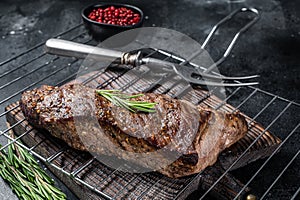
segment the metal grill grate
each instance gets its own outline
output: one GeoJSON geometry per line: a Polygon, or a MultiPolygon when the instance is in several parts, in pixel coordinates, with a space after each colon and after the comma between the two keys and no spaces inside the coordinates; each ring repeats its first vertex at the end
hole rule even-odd
{"type": "MultiPolygon", "coordinates": [[[[44,84],[61,85],[73,80],[77,75],[81,62],[76,59],[53,56],[43,53],[43,42],[26,51],[12,58],[0,63],[0,90],[1,94],[0,101],[0,136],[3,144],[6,139],[12,140],[0,149],[4,148],[10,143],[15,142],[19,144],[55,170],[69,177],[97,194],[100,199],[122,199],[126,198],[141,199],[183,199],[194,190],[198,188],[202,173],[182,179],[170,179],[157,173],[131,174],[106,167],[89,154],[76,151],[66,146],[60,141],[48,137],[32,128],[21,115],[17,102],[22,92],[44,84]],[[19,135],[13,141],[8,134],[13,130],[19,135]],[[7,126],[6,120],[11,123],[7,126]],[[19,142],[20,138],[24,143],[19,142]]],[[[197,198],[204,199],[222,180],[229,172],[241,166],[245,158],[251,150],[263,146],[260,142],[264,140],[267,144],[269,131],[274,133],[283,141],[272,150],[271,156],[266,159],[251,164],[251,171],[246,167],[232,172],[246,184],[237,192],[236,199],[250,186],[261,199],[290,198],[295,200],[300,191],[299,184],[295,182],[299,176],[298,170],[300,149],[291,149],[289,144],[294,142],[299,131],[299,104],[285,99],[254,87],[240,87],[232,89],[226,89],[227,97],[224,101],[220,101],[210,93],[198,89],[191,102],[206,105],[229,112],[239,109],[249,117],[248,122],[252,132],[256,134],[252,139],[250,143],[245,140],[240,143],[242,151],[226,168],[225,172],[220,175],[205,192],[198,191],[197,198]],[[287,182],[287,173],[296,173],[296,178],[291,178],[292,182],[287,182]],[[278,193],[277,184],[285,184],[286,190],[278,193]],[[289,163],[281,163],[280,159],[285,156],[289,157],[289,163]],[[257,128],[255,121],[260,122],[265,128],[264,130],[257,128]],[[266,174],[273,173],[270,179],[263,179],[266,174]],[[276,154],[280,148],[280,154],[276,154]],[[279,114],[275,110],[280,110],[279,114]],[[243,150],[242,146],[247,146],[243,150]]],[[[149,69],[141,67],[141,68],[128,71],[114,71],[98,72],[82,78],[83,83],[95,87],[120,88],[127,92],[148,91],[168,94],[174,97],[184,97],[189,99],[190,86],[178,84],[176,77],[161,77],[149,76],[149,69]]],[[[86,32],[82,24],[55,36],[83,43],[93,44],[94,42],[86,32]]],[[[149,49],[148,55],[163,57],[172,61],[182,62],[182,59],[161,50],[149,49]]],[[[95,196],[89,197],[95,199],[95,196]]]]}

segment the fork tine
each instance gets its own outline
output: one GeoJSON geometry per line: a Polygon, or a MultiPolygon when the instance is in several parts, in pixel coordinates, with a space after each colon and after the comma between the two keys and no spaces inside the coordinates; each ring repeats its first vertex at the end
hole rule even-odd
{"type": "Polygon", "coordinates": [[[251,79],[259,77],[259,75],[241,76],[235,77],[231,77],[219,75],[215,75],[204,73],[206,72],[201,72],[199,68],[191,67],[184,65],[177,64],[170,62],[154,58],[142,58],[141,62],[149,67],[153,70],[159,70],[157,71],[166,70],[172,70],[176,72],[177,74],[181,74],[184,77],[188,78],[192,78],[192,75],[199,76],[202,78],[205,78],[219,80],[242,80],[251,79]]]}
{"type": "Polygon", "coordinates": [[[260,84],[258,82],[238,83],[225,83],[220,81],[225,80],[243,80],[251,78],[255,78],[259,76],[257,75],[248,76],[242,77],[235,77],[217,76],[200,72],[196,69],[191,67],[184,66],[166,61],[157,59],[155,58],[142,58],[142,63],[149,67],[151,69],[155,71],[156,70],[160,71],[162,70],[167,71],[170,73],[175,73],[181,77],[188,82],[195,84],[201,85],[214,86],[237,87],[242,86],[248,86],[260,84]],[[211,79],[218,80],[221,82],[213,81],[209,81],[203,80],[203,77],[211,79]],[[200,77],[200,79],[199,79],[192,77],[193,74],[201,76],[200,77]]]}
{"type": "Polygon", "coordinates": [[[237,82],[233,83],[224,83],[222,77],[218,78],[220,82],[215,81],[215,82],[207,80],[203,80],[203,77],[200,78],[202,79],[198,79],[191,76],[192,74],[190,73],[187,75],[185,70],[185,73],[179,72],[175,66],[174,64],[173,67],[173,73],[175,73],[181,77],[188,82],[199,85],[214,86],[229,87],[233,87],[250,86],[257,85],[260,83],[258,82],[250,82],[244,83],[235,81],[237,82]]]}
{"type": "Polygon", "coordinates": [[[200,85],[213,86],[229,87],[233,87],[250,86],[257,85],[260,83],[258,82],[250,82],[244,83],[240,82],[234,83],[215,82],[209,81],[205,81],[197,79],[191,78],[193,79],[184,79],[187,81],[194,84],[200,85]]]}
{"type": "Polygon", "coordinates": [[[200,72],[196,73],[193,74],[198,75],[204,78],[207,78],[221,80],[219,79],[226,80],[244,80],[256,78],[261,76],[258,75],[254,75],[244,76],[233,76],[235,77],[231,76],[230,77],[228,76],[224,76],[222,75],[218,76],[209,74],[200,72]]]}
{"type": "Polygon", "coordinates": [[[201,70],[198,65],[198,67],[188,67],[184,65],[177,64],[173,64],[173,69],[176,70],[181,73],[185,75],[183,76],[190,76],[188,77],[198,76],[201,78],[205,78],[219,80],[244,80],[251,79],[259,77],[259,75],[240,76],[224,76],[220,74],[221,75],[215,75],[209,74],[205,72],[199,71],[201,70]],[[187,69],[189,70],[186,70],[187,69]]]}
{"type": "Polygon", "coordinates": [[[202,79],[206,79],[223,80],[244,80],[251,79],[259,77],[259,75],[241,76],[230,77],[221,75],[216,75],[208,74],[204,72],[201,72],[200,69],[180,65],[172,63],[173,70],[178,74],[180,74],[184,77],[188,78],[196,78],[196,79],[197,80],[202,79]],[[198,79],[196,77],[198,76],[200,78],[198,79]]]}

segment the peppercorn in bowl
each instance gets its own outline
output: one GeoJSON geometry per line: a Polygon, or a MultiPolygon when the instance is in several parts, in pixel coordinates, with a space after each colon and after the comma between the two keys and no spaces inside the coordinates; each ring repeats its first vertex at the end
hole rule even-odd
{"type": "Polygon", "coordinates": [[[116,3],[103,3],[99,4],[91,5],[82,10],[81,15],[86,28],[88,29],[90,34],[97,40],[103,40],[118,33],[135,28],[141,27],[142,25],[144,16],[142,10],[135,6],[126,4],[116,3]]]}

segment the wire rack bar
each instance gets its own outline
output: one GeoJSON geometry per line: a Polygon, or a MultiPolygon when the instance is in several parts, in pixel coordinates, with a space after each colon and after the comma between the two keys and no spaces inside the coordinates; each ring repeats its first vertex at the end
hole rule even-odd
{"type": "Polygon", "coordinates": [[[19,107],[19,105],[17,105],[7,110],[0,114],[0,118],[12,111],[19,107]]]}
{"type": "Polygon", "coordinates": [[[21,65],[17,67],[7,71],[0,75],[0,79],[1,78],[12,73],[12,72],[16,71],[30,63],[35,61],[41,58],[47,54],[44,53],[42,54],[41,54],[33,58],[27,62],[23,64],[21,64],[21,65]]]}
{"type": "MultiPolygon", "coordinates": [[[[50,64],[48,62],[46,63],[42,65],[41,65],[35,69],[32,70],[27,73],[12,80],[1,86],[0,85],[0,90],[20,80],[28,76],[41,69],[50,64]]],[[[55,60],[59,59],[59,57],[55,57],[54,59],[50,61],[50,63],[55,61],[55,60]]]]}
{"type": "MultiPolygon", "coordinates": [[[[13,125],[6,129],[2,131],[1,130],[0,136],[5,135],[5,133],[9,132],[10,130],[20,124],[26,120],[24,119],[20,121],[19,121],[13,125]]],[[[0,150],[2,150],[1,148],[0,150]]]]}
{"type": "Polygon", "coordinates": [[[115,194],[114,199],[115,199],[119,196],[126,190],[127,190],[130,185],[139,178],[141,177],[138,175],[136,175],[134,176],[124,185],[120,191],[117,191],[119,192],[115,194]]]}
{"type": "Polygon", "coordinates": [[[295,200],[298,196],[300,193],[300,185],[299,187],[292,197],[291,200],[295,200]]]}
{"type": "MultiPolygon", "coordinates": [[[[276,149],[271,155],[261,166],[256,172],[244,186],[242,189],[237,195],[235,199],[239,198],[238,197],[241,193],[250,183],[264,167],[275,154],[279,149],[279,147],[281,147],[287,140],[287,139],[293,135],[294,131],[292,131],[276,149]]],[[[277,115],[275,119],[267,126],[266,130],[268,130],[281,116],[289,107],[291,104],[290,102],[282,111],[279,115],[277,115]]],[[[296,127],[297,128],[299,127],[299,123],[296,127]]]]}
{"type": "Polygon", "coordinates": [[[79,173],[86,168],[93,162],[94,162],[96,158],[94,157],[89,160],[83,165],[79,168],[71,172],[71,176],[77,176],[78,172],[79,173]]]}
{"type": "Polygon", "coordinates": [[[238,92],[241,88],[242,87],[237,87],[234,91],[227,96],[220,104],[215,107],[216,110],[219,110],[222,106],[226,104],[226,102],[238,92]]]}
{"type": "Polygon", "coordinates": [[[0,104],[2,104],[7,101],[13,98],[14,97],[15,97],[25,91],[41,82],[57,73],[65,69],[65,67],[61,67],[63,68],[60,68],[56,70],[44,77],[35,82],[32,83],[22,89],[18,91],[1,101],[0,100],[0,104]]]}
{"type": "Polygon", "coordinates": [[[277,95],[275,95],[271,93],[266,91],[259,88],[256,88],[252,86],[247,86],[252,89],[256,89],[260,92],[266,94],[266,95],[275,97],[279,99],[288,103],[291,103],[299,107],[300,105],[300,103],[293,101],[287,99],[277,95]]]}
{"type": "MultiPolygon", "coordinates": [[[[226,104],[228,100],[234,96],[241,88],[242,87],[237,87],[234,91],[223,100],[217,105],[214,108],[214,109],[219,110],[222,106],[226,104]]],[[[236,109],[233,112],[237,111],[239,107],[240,107],[251,98],[246,97],[248,98],[245,98],[237,107],[236,105],[236,109]]],[[[252,97],[256,91],[253,91],[251,94],[252,97]]]]}
{"type": "MultiPolygon", "coordinates": [[[[43,161],[44,163],[46,160],[44,157],[37,153],[32,150],[25,145],[18,141],[15,141],[15,143],[26,150],[31,154],[35,156],[39,159],[43,161]]],[[[10,140],[11,140],[15,139],[10,136],[6,134],[2,134],[4,135],[6,135],[4,136],[10,140]]],[[[2,132],[1,130],[0,133],[1,135],[2,133],[2,132]]]]}
{"type": "Polygon", "coordinates": [[[261,200],[265,198],[266,196],[277,182],[282,176],[284,173],[293,162],[299,155],[300,154],[300,150],[298,150],[298,151],[294,156],[285,167],[281,172],[276,178],[266,191],[260,199],[261,199],[261,200]]]}
{"type": "Polygon", "coordinates": [[[249,123],[251,128],[252,125],[253,127],[253,123],[257,118],[258,117],[273,103],[277,98],[278,97],[273,97],[259,112],[251,119],[249,123]]]}
{"type": "Polygon", "coordinates": [[[0,152],[3,148],[4,149],[10,145],[14,143],[18,140],[22,138],[22,137],[26,135],[34,129],[29,129],[31,130],[26,131],[18,136],[19,137],[12,139],[14,140],[9,140],[7,144],[3,145],[0,149],[0,152]]]}
{"type": "Polygon", "coordinates": [[[64,147],[56,152],[56,153],[53,154],[46,159],[46,162],[49,163],[51,162],[58,157],[64,153],[67,148],[66,146],[64,147]]]}
{"type": "MultiPolygon", "coordinates": [[[[265,166],[273,157],[286,142],[294,133],[299,127],[300,126],[300,122],[288,135],[272,153],[267,159],[256,172],[245,185],[242,189],[241,191],[243,191],[254,179],[261,171],[265,166]]],[[[277,177],[275,180],[267,190],[261,199],[263,199],[265,196],[275,184],[283,174],[290,165],[296,158],[299,155],[300,151],[299,149],[298,151],[295,155],[285,167],[282,171],[277,177]]],[[[240,192],[235,199],[237,199],[241,192],[240,192]]]]}
{"type": "MultiPolygon", "coordinates": [[[[65,169],[73,164],[71,163],[73,162],[69,162],[64,165],[60,166],[60,167],[62,171],[67,171],[65,169]]],[[[71,160],[76,160],[82,156],[81,154],[76,154],[76,156],[71,158],[73,159],[71,160]]],[[[69,175],[73,178],[75,177],[71,176],[71,172],[68,172],[69,175]]],[[[63,152],[64,153],[68,152],[67,151],[67,150],[63,152]]]]}
{"type": "Polygon", "coordinates": [[[256,88],[255,90],[253,90],[251,94],[246,97],[240,104],[236,106],[233,112],[237,111],[240,107],[246,103],[251,97],[253,97],[254,94],[256,94],[257,90],[256,88]]]}
{"type": "MultiPolygon", "coordinates": [[[[47,66],[60,58],[58,56],[57,57],[56,55],[54,58],[47,62],[41,65],[25,74],[14,79],[1,86],[0,85],[0,90],[20,80],[26,77],[43,68],[47,66]]],[[[27,65],[36,60],[37,59],[32,59],[27,62],[19,66],[12,70],[14,70],[14,71],[22,67],[27,65]]],[[[77,38],[84,34],[85,33],[81,33],[71,39],[72,40],[76,39],[77,38]]],[[[46,55],[46,53],[43,53],[39,55],[38,58],[46,55]]],[[[42,81],[45,79],[41,80],[42,81]]]]}
{"type": "Polygon", "coordinates": [[[141,79],[148,75],[150,72],[150,70],[148,70],[144,72],[139,76],[141,77],[138,77],[132,80],[126,84],[122,88],[123,91],[127,90],[131,86],[137,82],[141,79]]]}
{"type": "Polygon", "coordinates": [[[162,175],[158,180],[153,183],[155,184],[153,184],[148,188],[146,189],[148,190],[144,190],[138,198],[137,200],[141,200],[147,193],[149,191],[153,188],[162,180],[162,175]]]}
{"type": "MultiPolygon", "coordinates": [[[[15,56],[12,57],[0,63],[0,66],[4,65],[22,56],[27,54],[32,51],[44,45],[45,43],[46,42],[41,42],[32,47],[15,56]]],[[[67,29],[67,30],[56,35],[53,37],[58,37],[68,33],[82,26],[82,23],[79,23],[79,24],[75,26],[70,28],[71,29],[67,29]]]]}
{"type": "Polygon", "coordinates": [[[175,74],[171,74],[163,76],[156,81],[150,84],[148,88],[146,88],[141,92],[144,92],[145,93],[154,91],[156,87],[158,87],[161,83],[162,85],[164,81],[165,83],[165,79],[166,80],[173,78],[175,74]]]}
{"type": "MultiPolygon", "coordinates": [[[[104,188],[105,191],[105,189],[112,190],[113,190],[117,188],[116,185],[121,188],[125,187],[124,186],[120,181],[115,181],[115,179],[119,177],[121,175],[125,176],[125,173],[123,173],[121,168],[120,167],[116,169],[110,173],[109,174],[106,178],[99,182],[101,183],[97,184],[96,184],[95,188],[97,186],[102,187],[103,183],[105,186],[105,183],[112,181],[115,185],[112,187],[104,188]]],[[[114,200],[114,194],[110,194],[110,195],[114,200]]],[[[116,192],[115,190],[114,193],[116,192]]]]}
{"type": "MultiPolygon", "coordinates": [[[[290,102],[275,118],[265,129],[265,131],[264,131],[249,145],[245,150],[225,171],[212,185],[202,196],[200,199],[204,199],[204,197],[208,195],[208,194],[221,180],[234,166],[246,153],[246,152],[250,150],[250,149],[262,136],[265,132],[267,130],[275,123],[288,108],[291,104],[290,102]]],[[[195,177],[196,178],[198,175],[195,177]]],[[[244,187],[243,190],[245,189],[244,187]]]]}
{"type": "Polygon", "coordinates": [[[86,182],[81,179],[77,177],[75,177],[75,180],[83,185],[84,185],[91,190],[102,196],[104,198],[108,200],[112,200],[114,198],[109,195],[99,190],[95,187],[91,186],[91,185],[86,183],[86,182]]]}

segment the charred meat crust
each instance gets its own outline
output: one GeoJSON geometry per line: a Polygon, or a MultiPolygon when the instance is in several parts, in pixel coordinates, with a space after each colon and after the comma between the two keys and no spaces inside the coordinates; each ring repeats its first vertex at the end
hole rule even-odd
{"type": "MultiPolygon", "coordinates": [[[[219,153],[237,141],[245,135],[247,131],[247,124],[244,118],[238,114],[230,114],[216,111],[212,109],[195,106],[182,100],[177,100],[165,95],[147,93],[137,98],[136,100],[152,102],[157,102],[155,114],[139,113],[133,113],[123,108],[114,105],[103,97],[97,94],[94,89],[88,88],[82,85],[68,85],[61,87],[56,87],[44,85],[39,88],[24,92],[21,98],[20,103],[21,108],[27,120],[36,127],[46,129],[52,135],[64,141],[70,146],[76,149],[84,151],[90,151],[100,154],[115,154],[110,150],[105,150],[101,147],[101,143],[106,138],[115,145],[120,148],[129,152],[145,153],[154,152],[160,149],[165,148],[170,151],[176,151],[180,156],[173,162],[159,171],[167,176],[176,178],[193,174],[199,172],[208,166],[212,165],[216,160],[219,153]],[[78,131],[78,123],[87,128],[82,131],[78,131]],[[91,145],[87,145],[82,140],[95,142],[91,145]],[[103,133],[99,135],[99,124],[103,133]],[[96,122],[92,122],[95,117],[96,122]]],[[[130,158],[119,154],[118,157],[131,160],[130,158]]]]}

